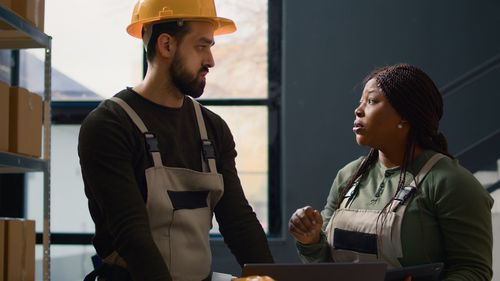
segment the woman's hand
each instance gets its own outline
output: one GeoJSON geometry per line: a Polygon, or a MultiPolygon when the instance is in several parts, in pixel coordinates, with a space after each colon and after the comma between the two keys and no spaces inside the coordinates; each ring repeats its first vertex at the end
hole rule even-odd
{"type": "Polygon", "coordinates": [[[321,214],[310,206],[307,206],[296,210],[290,219],[288,225],[290,234],[298,241],[303,244],[308,244],[317,243],[320,239],[320,235],[323,221],[321,214]]]}

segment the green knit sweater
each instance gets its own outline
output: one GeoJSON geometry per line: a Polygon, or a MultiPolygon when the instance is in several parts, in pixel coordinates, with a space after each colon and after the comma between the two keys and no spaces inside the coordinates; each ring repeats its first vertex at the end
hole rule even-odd
{"type": "MultiPolygon", "coordinates": [[[[492,247],[493,243],[491,217],[492,198],[470,172],[459,165],[457,161],[447,157],[439,161],[420,184],[420,188],[408,205],[402,224],[401,235],[403,257],[399,260],[402,265],[406,266],[436,262],[445,262],[443,280],[449,281],[468,280],[473,281],[492,280],[492,247]]],[[[359,193],[349,208],[380,210],[386,205],[395,193],[400,176],[400,168],[387,168],[378,162],[373,165],[368,174],[360,183],[359,193]]],[[[330,191],[325,208],[322,212],[324,230],[336,208],[340,188],[346,185],[349,179],[363,159],[359,158],[347,165],[338,172],[330,191]]],[[[300,257],[304,262],[325,262],[332,261],[330,250],[323,232],[319,243],[308,245],[297,244],[300,257]]],[[[409,171],[415,175],[425,163],[435,152],[427,150],[410,164],[409,171]]],[[[408,175],[405,180],[408,184],[413,178],[408,175]]]]}

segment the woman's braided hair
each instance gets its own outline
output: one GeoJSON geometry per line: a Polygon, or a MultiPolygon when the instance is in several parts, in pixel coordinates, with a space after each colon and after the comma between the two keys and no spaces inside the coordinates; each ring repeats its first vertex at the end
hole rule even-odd
{"type": "MultiPolygon", "coordinates": [[[[375,79],[378,87],[382,90],[391,105],[403,119],[407,120],[410,125],[410,129],[406,144],[405,153],[401,167],[401,174],[398,186],[398,191],[404,187],[406,171],[410,162],[414,155],[415,144],[425,149],[430,149],[449,156],[447,141],[445,137],[439,130],[439,122],[443,114],[443,102],[441,94],[431,78],[422,70],[412,65],[406,64],[396,64],[375,69],[364,79],[363,84],[366,84],[370,79],[375,79]]],[[[378,158],[378,150],[372,148],[368,155],[351,177],[346,186],[341,190],[337,205],[339,207],[344,197],[357,179],[362,178],[372,165],[378,158]]]]}

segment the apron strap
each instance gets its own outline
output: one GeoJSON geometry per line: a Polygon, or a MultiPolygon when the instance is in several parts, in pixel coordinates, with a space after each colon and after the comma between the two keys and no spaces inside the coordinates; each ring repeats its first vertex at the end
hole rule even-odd
{"type": "Polygon", "coordinates": [[[419,185],[423,180],[435,164],[441,159],[446,156],[440,153],[437,153],[431,157],[424,165],[419,172],[414,178],[410,185],[405,187],[401,190],[398,193],[391,203],[390,210],[398,213],[402,216],[406,208],[407,204],[405,204],[408,200],[416,191],[419,187],[419,185]]]}
{"type": "Polygon", "coordinates": [[[161,155],[158,148],[158,143],[155,134],[149,132],[142,120],[137,114],[125,101],[117,97],[113,97],[108,100],[113,101],[120,105],[128,115],[134,123],[144,135],[145,139],[148,149],[152,156],[153,162],[155,167],[161,167],[162,165],[161,155]]]}
{"type": "Polygon", "coordinates": [[[437,153],[430,158],[422,168],[415,178],[413,182],[414,186],[418,188],[419,183],[423,180],[428,173],[439,160],[445,157],[446,156],[440,153],[437,153]]]}
{"type": "MultiPolygon", "coordinates": [[[[217,173],[215,158],[215,152],[213,144],[208,138],[208,136],[204,120],[201,111],[201,106],[197,101],[190,97],[193,102],[202,144],[202,152],[201,156],[203,171],[206,172],[217,173]]],[[[152,156],[155,167],[161,167],[162,165],[161,155],[158,148],[158,142],[154,133],[149,132],[142,120],[134,110],[123,100],[117,97],[113,97],[108,100],[113,101],[120,105],[139,129],[144,135],[148,149],[152,156]]]]}
{"type": "Polygon", "coordinates": [[[354,182],[352,186],[346,194],[343,199],[342,204],[345,202],[344,208],[348,208],[351,205],[355,198],[358,194],[359,188],[358,188],[360,180],[360,177],[358,177],[354,182]]]}
{"type": "MultiPolygon", "coordinates": [[[[361,176],[363,175],[359,175],[355,180],[353,184],[342,200],[341,204],[338,206],[342,206],[342,204],[344,204],[344,208],[348,208],[352,203],[358,194],[360,181],[361,181],[361,176]]],[[[364,157],[360,164],[359,164],[358,168],[360,167],[367,161],[368,157],[364,157]]]]}
{"type": "Polygon", "coordinates": [[[414,178],[410,186],[406,186],[401,190],[398,193],[391,203],[390,212],[396,212],[396,219],[397,221],[394,225],[393,233],[397,233],[394,240],[395,251],[395,255],[399,258],[403,256],[401,241],[401,234],[402,219],[404,215],[406,209],[408,205],[407,203],[410,198],[415,194],[420,184],[428,173],[437,162],[446,156],[438,152],[430,158],[424,165],[419,172],[414,178]]]}
{"type": "Polygon", "coordinates": [[[204,172],[208,171],[212,173],[217,173],[216,165],[215,160],[215,152],[213,144],[208,138],[208,136],[205,124],[201,110],[201,105],[193,98],[189,96],[193,102],[194,107],[200,134],[202,145],[202,164],[204,172]],[[207,168],[207,161],[209,170],[207,168]]]}

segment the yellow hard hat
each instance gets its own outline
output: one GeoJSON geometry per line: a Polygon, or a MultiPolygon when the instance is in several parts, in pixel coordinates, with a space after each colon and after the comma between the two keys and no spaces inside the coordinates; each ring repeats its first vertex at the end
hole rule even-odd
{"type": "Polygon", "coordinates": [[[127,32],[132,36],[138,38],[142,38],[142,31],[143,25],[162,21],[175,20],[207,20],[215,23],[215,35],[227,34],[236,31],[236,25],[232,20],[225,18],[217,17],[214,0],[138,0],[134,7],[130,25],[127,28],[127,32]]]}

